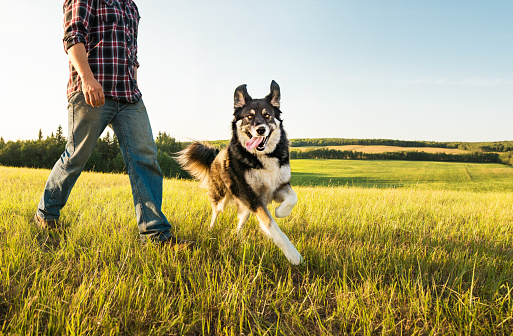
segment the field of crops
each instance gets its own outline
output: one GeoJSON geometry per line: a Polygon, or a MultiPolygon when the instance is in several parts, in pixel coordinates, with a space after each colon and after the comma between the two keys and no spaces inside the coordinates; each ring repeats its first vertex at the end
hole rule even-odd
{"type": "Polygon", "coordinates": [[[375,145],[371,146],[365,145],[341,145],[339,146],[313,146],[293,147],[293,150],[298,150],[317,149],[321,148],[338,150],[343,151],[354,151],[368,153],[381,153],[385,152],[408,151],[420,151],[430,153],[440,153],[455,154],[470,153],[469,151],[452,148],[425,147],[409,147],[393,146],[375,145]]]}
{"type": "Polygon", "coordinates": [[[436,335],[455,334],[510,335],[513,330],[513,169],[504,165],[383,161],[296,160],[292,162],[294,187],[300,200],[290,217],[276,221],[305,258],[304,264],[292,267],[277,248],[262,235],[254,218],[250,218],[241,238],[233,234],[237,222],[235,208],[230,208],[219,217],[217,227],[208,231],[210,208],[205,192],[195,181],[165,180],[163,210],[174,225],[178,236],[196,240],[199,248],[192,252],[177,252],[139,243],[128,176],[112,174],[84,173],[79,180],[63,213],[64,231],[47,233],[39,230],[30,223],[49,171],[0,167],[0,335],[199,335],[378,335],[436,335]]]}

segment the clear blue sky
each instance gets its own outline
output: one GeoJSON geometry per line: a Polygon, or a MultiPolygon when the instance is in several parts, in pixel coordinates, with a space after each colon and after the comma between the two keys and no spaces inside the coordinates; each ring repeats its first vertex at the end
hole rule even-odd
{"type": "MultiPolygon", "coordinates": [[[[461,141],[513,140],[513,1],[342,1],[269,0],[249,1],[178,1],[136,0],[142,16],[139,37],[139,82],[155,134],[164,131],[180,140],[192,139],[209,140],[229,139],[233,91],[239,84],[247,84],[250,95],[257,98],[267,95],[271,80],[276,80],[282,88],[282,109],[286,128],[290,138],[336,137],[347,138],[385,138],[410,140],[461,141]]],[[[67,132],[66,89],[68,64],[62,45],[62,1],[21,1],[3,1],[0,28],[4,45],[0,54],[0,92],[1,106],[0,136],[7,140],[35,139],[40,128],[46,137],[61,124],[67,132]]]]}

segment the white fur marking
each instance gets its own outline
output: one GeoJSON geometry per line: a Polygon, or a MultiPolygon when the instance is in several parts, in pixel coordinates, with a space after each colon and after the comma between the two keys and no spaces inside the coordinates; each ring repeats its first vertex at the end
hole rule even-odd
{"type": "Polygon", "coordinates": [[[240,205],[238,205],[238,217],[239,221],[237,227],[237,233],[240,235],[242,231],[242,229],[244,225],[247,221],[251,213],[249,209],[244,206],[240,205]]]}
{"type": "Polygon", "coordinates": [[[260,152],[261,153],[265,154],[272,153],[276,148],[281,138],[281,134],[280,123],[276,118],[275,123],[276,121],[276,126],[275,128],[270,130],[272,133],[267,143],[265,150],[260,152]]]}
{"type": "Polygon", "coordinates": [[[275,213],[276,217],[281,218],[283,218],[289,216],[292,211],[292,210],[297,203],[297,196],[293,189],[289,187],[287,191],[288,191],[284,201],[282,202],[280,206],[276,208],[275,213]]]}
{"type": "Polygon", "coordinates": [[[290,181],[291,176],[290,167],[289,165],[279,166],[279,159],[260,155],[259,160],[263,164],[263,169],[253,169],[246,172],[246,180],[255,193],[263,195],[267,203],[271,202],[278,187],[290,181]]]}
{"type": "Polygon", "coordinates": [[[300,264],[303,259],[302,257],[295,247],[290,241],[286,235],[282,232],[272,217],[272,220],[270,228],[267,228],[261,221],[260,224],[261,228],[268,237],[272,239],[275,244],[282,250],[284,254],[291,264],[296,265],[300,264]]]}

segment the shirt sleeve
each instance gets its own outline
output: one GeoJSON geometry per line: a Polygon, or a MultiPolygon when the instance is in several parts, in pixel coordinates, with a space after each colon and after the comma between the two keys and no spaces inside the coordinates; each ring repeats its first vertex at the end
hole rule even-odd
{"type": "Polygon", "coordinates": [[[64,19],[64,35],[63,42],[66,53],[70,47],[78,43],[83,43],[87,45],[89,41],[89,37],[90,21],[94,0],[66,0],[63,5],[64,19]]]}
{"type": "Polygon", "coordinates": [[[134,60],[134,66],[138,68],[139,68],[140,65],[138,61],[137,51],[138,49],[136,40],[135,39],[134,51],[135,49],[134,60]]]}
{"type": "Polygon", "coordinates": [[[138,68],[140,67],[140,64],[138,60],[138,46],[137,42],[138,38],[138,24],[140,20],[141,17],[140,16],[139,11],[137,7],[134,2],[134,6],[136,10],[137,22],[134,29],[134,35],[135,33],[134,40],[134,66],[138,68]]]}

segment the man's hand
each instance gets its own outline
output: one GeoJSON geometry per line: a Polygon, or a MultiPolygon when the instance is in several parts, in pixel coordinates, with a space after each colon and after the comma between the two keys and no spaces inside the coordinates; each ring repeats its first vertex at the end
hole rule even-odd
{"type": "Polygon", "coordinates": [[[102,86],[92,75],[90,78],[86,78],[82,77],[82,90],[85,97],[86,103],[94,107],[98,107],[104,105],[105,101],[105,98],[102,86]]]}
{"type": "Polygon", "coordinates": [[[68,54],[71,62],[82,80],[82,90],[85,97],[86,103],[94,107],[99,107],[105,103],[105,98],[102,86],[94,77],[89,65],[87,58],[87,54],[83,43],[77,43],[68,49],[68,54]]]}

